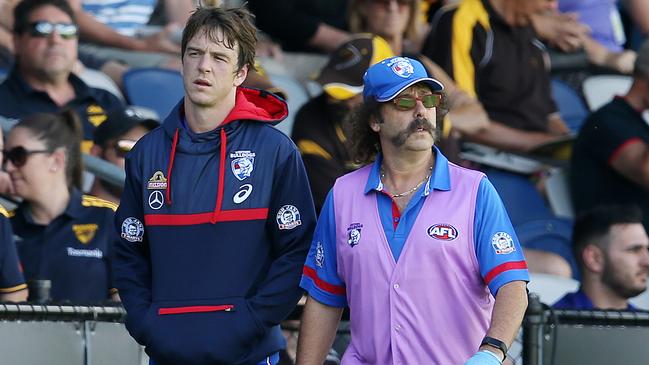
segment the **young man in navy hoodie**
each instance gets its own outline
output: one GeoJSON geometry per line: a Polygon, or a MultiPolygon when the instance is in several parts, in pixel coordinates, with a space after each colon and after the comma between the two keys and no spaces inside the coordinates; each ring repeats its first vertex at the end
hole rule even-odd
{"type": "Polygon", "coordinates": [[[185,97],[159,127],[141,139],[126,158],[126,183],[115,224],[122,238],[116,248],[115,280],[128,315],[127,327],[132,336],[144,346],[156,365],[259,364],[277,364],[279,351],[286,345],[278,325],[294,308],[302,293],[298,285],[316,219],[308,181],[299,152],[289,138],[271,126],[288,116],[286,102],[267,92],[239,87],[254,64],[256,33],[250,13],[244,9],[207,8],[195,10],[183,32],[182,53],[185,97]]]}

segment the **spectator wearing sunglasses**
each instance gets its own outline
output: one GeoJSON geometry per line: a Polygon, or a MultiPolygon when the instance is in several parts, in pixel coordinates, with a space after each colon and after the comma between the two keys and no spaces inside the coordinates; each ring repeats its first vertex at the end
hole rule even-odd
{"type": "MultiPolygon", "coordinates": [[[[107,120],[95,130],[94,137],[94,144],[91,150],[91,154],[116,165],[122,169],[125,169],[125,157],[139,139],[159,125],[159,121],[147,115],[142,111],[132,107],[127,107],[114,110],[108,114],[107,120]]],[[[96,178],[89,192],[91,195],[118,204],[122,193],[122,187],[114,185],[100,179],[96,178]]]]}
{"type": "Polygon", "coordinates": [[[12,119],[20,119],[32,113],[39,112],[55,113],[68,108],[75,110],[83,122],[83,136],[82,151],[87,153],[91,149],[94,129],[105,121],[107,111],[123,106],[122,102],[106,91],[89,87],[71,71],[77,59],[78,30],[72,9],[65,0],[24,0],[14,8],[14,30],[16,62],[7,79],[0,86],[0,116],[12,119]]]}
{"type": "Polygon", "coordinates": [[[80,190],[83,169],[80,149],[81,123],[72,110],[59,114],[37,113],[23,119],[13,127],[8,136],[4,154],[4,167],[11,177],[16,195],[24,200],[10,214],[12,227],[17,239],[17,249],[27,280],[51,280],[51,300],[79,303],[101,302],[117,296],[112,284],[111,263],[114,243],[117,238],[112,224],[116,205],[94,197],[83,195],[80,190]]]}
{"type": "Polygon", "coordinates": [[[428,76],[421,62],[403,57],[393,57],[371,66],[364,77],[363,104],[353,113],[351,140],[355,162],[369,164],[338,179],[325,201],[304,268],[301,285],[308,293],[298,344],[297,363],[304,365],[320,365],[328,352],[344,307],[350,308],[351,341],[341,363],[358,364],[358,359],[369,359],[376,364],[501,364],[520,326],[527,304],[526,283],[529,279],[524,257],[508,216],[496,191],[482,173],[453,165],[436,147],[436,123],[444,116],[442,84],[428,76]]]}

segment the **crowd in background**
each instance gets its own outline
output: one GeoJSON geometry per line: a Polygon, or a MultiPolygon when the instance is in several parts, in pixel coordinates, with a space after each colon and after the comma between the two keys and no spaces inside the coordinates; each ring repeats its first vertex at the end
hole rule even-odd
{"type": "MultiPolygon", "coordinates": [[[[641,211],[623,212],[606,222],[610,225],[642,222],[649,229],[649,127],[642,113],[649,107],[649,43],[642,42],[649,31],[649,2],[640,0],[347,0],[275,1],[251,0],[246,4],[255,15],[258,32],[256,71],[248,74],[243,86],[273,91],[292,103],[292,91],[272,82],[276,74],[316,90],[313,97],[294,111],[287,131],[302,154],[318,213],[337,178],[362,166],[350,157],[348,117],[362,101],[363,76],[368,67],[394,55],[419,60],[444,87],[447,114],[438,127],[441,140],[438,146],[453,163],[500,177],[503,172],[532,186],[532,195],[515,197],[524,200],[540,196],[547,203],[548,172],[558,165],[568,172],[568,202],[575,212],[567,221],[600,205],[637,205],[641,211]],[[632,77],[631,88],[585,118],[576,121],[567,119],[553,93],[553,82],[565,83],[581,98],[583,81],[595,74],[623,74],[632,77]],[[499,160],[504,152],[536,161],[535,167],[523,171],[499,160]],[[476,144],[487,148],[492,159],[471,157],[476,144]],[[558,69],[567,59],[571,66],[558,69]]],[[[1,209],[0,300],[27,301],[29,282],[51,281],[50,300],[86,303],[120,299],[111,279],[112,242],[117,238],[113,218],[123,187],[83,173],[82,154],[91,154],[124,170],[124,158],[136,142],[166,118],[130,104],[122,78],[131,70],[146,67],[180,70],[182,27],[195,7],[241,5],[236,1],[152,0],[96,1],[74,0],[0,0],[0,107],[5,139],[0,138],[3,153],[0,189],[5,207],[1,209]],[[92,82],[97,73],[109,81],[118,93],[92,82]]],[[[548,245],[525,248],[530,270],[587,280],[586,293],[597,307],[627,308],[627,299],[644,291],[643,283],[625,289],[624,282],[635,282],[633,274],[619,280],[624,265],[608,265],[607,243],[600,258],[588,248],[582,223],[576,255],[548,245]],[[610,301],[594,283],[600,280],[620,289],[610,301]]],[[[631,252],[639,258],[631,265],[645,278],[649,269],[646,244],[631,252]]],[[[525,212],[511,217],[513,223],[560,218],[550,208],[539,217],[525,212]]],[[[646,234],[638,224],[633,233],[646,242],[646,234]]],[[[152,177],[148,184],[167,184],[163,177],[152,177]]],[[[507,186],[495,184],[501,195],[507,195],[507,186]]]]}

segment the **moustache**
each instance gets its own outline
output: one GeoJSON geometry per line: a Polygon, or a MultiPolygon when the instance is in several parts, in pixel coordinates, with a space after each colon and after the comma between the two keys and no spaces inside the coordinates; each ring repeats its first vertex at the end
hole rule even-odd
{"type": "Polygon", "coordinates": [[[436,141],[436,131],[434,126],[428,119],[424,118],[416,118],[408,124],[406,128],[397,135],[391,138],[393,145],[398,146],[402,146],[406,141],[409,136],[415,133],[420,129],[427,131],[436,141]]]}
{"type": "Polygon", "coordinates": [[[409,124],[406,130],[409,134],[417,132],[420,129],[426,130],[428,132],[432,134],[434,132],[435,128],[429,120],[425,118],[417,118],[412,121],[409,124]]]}

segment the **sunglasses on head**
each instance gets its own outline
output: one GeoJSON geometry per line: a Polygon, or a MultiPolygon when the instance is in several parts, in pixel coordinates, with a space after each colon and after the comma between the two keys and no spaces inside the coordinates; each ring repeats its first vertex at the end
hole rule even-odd
{"type": "Polygon", "coordinates": [[[55,31],[64,39],[72,39],[77,37],[78,32],[78,28],[76,24],[70,23],[53,23],[45,21],[39,21],[30,24],[30,35],[34,37],[48,37],[55,31]]]}
{"type": "Polygon", "coordinates": [[[392,101],[398,110],[402,110],[405,111],[414,109],[416,107],[417,101],[421,101],[425,108],[429,108],[439,107],[441,103],[442,99],[442,94],[428,94],[421,97],[409,96],[402,96],[394,98],[392,101]]]}
{"type": "Polygon", "coordinates": [[[25,165],[29,156],[33,154],[40,153],[51,153],[51,150],[28,150],[21,146],[18,146],[8,150],[3,150],[4,156],[3,163],[6,164],[9,160],[15,167],[19,168],[25,165]]]}

